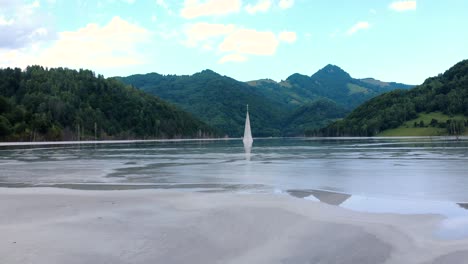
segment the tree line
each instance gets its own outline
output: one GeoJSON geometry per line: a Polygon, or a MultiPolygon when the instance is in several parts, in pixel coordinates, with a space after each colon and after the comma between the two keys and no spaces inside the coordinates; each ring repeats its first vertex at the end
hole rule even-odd
{"type": "Polygon", "coordinates": [[[138,139],[161,138],[207,137],[216,136],[217,132],[206,124],[198,120],[191,115],[160,99],[123,84],[119,81],[111,78],[107,79],[89,70],[74,70],[63,68],[53,68],[49,69],[39,66],[29,66],[24,71],[18,68],[12,68],[0,69],[0,140],[5,141],[77,140],[102,139],[138,139]]]}
{"type": "MultiPolygon", "coordinates": [[[[439,111],[449,116],[460,115],[468,116],[468,59],[457,64],[443,74],[427,79],[423,84],[408,91],[400,90],[392,91],[372,99],[358,107],[345,118],[339,121],[335,122],[324,128],[307,132],[309,136],[374,136],[382,131],[398,127],[407,121],[417,118],[420,113],[429,113],[439,111]]],[[[447,128],[447,133],[455,135],[464,133],[468,124],[466,120],[456,120],[454,119],[439,126],[447,128]]]]}

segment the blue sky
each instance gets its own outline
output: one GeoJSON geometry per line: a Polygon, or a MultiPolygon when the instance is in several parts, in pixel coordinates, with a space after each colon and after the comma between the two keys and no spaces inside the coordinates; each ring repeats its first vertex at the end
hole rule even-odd
{"type": "Polygon", "coordinates": [[[441,73],[457,62],[468,58],[468,15],[468,1],[460,0],[441,1],[437,0],[396,1],[390,0],[168,0],[34,0],[28,1],[0,0],[0,67],[24,67],[33,63],[51,67],[87,68],[108,76],[153,72],[165,74],[192,74],[207,68],[242,81],[269,78],[279,81],[294,73],[311,74],[328,64],[338,65],[356,78],[372,77],[385,81],[394,81],[412,84],[420,84],[428,77],[441,73]]]}

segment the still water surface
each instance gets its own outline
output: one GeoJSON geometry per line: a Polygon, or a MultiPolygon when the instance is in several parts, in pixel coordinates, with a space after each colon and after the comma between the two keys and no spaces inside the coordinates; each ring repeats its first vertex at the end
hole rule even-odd
{"type": "Polygon", "coordinates": [[[320,139],[301,138],[297,139],[256,139],[251,153],[246,153],[240,140],[123,142],[115,142],[102,144],[24,145],[0,145],[0,186],[12,187],[47,186],[88,189],[171,188],[209,192],[214,191],[276,193],[329,203],[351,209],[375,212],[430,213],[442,214],[450,218],[445,222],[448,230],[455,228],[457,236],[468,235],[468,227],[465,233],[461,232],[459,226],[468,226],[468,168],[468,138],[360,138],[320,139]]]}

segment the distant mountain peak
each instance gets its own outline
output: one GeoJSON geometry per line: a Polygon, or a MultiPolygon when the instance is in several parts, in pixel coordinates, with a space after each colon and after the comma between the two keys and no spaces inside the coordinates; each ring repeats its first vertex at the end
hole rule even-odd
{"type": "Polygon", "coordinates": [[[327,70],[342,70],[339,66],[332,64],[328,64],[322,69],[327,70]]]}
{"type": "Polygon", "coordinates": [[[310,77],[302,74],[296,73],[295,73],[291,75],[285,80],[289,81],[297,79],[304,79],[304,78],[308,79],[310,77]]]}
{"type": "Polygon", "coordinates": [[[206,69],[198,73],[194,74],[195,75],[201,74],[202,75],[212,75],[221,76],[221,75],[217,73],[210,69],[206,69]]]}
{"type": "Polygon", "coordinates": [[[313,75],[312,74],[312,78],[318,78],[328,76],[336,76],[338,77],[350,79],[351,77],[348,73],[336,65],[328,64],[323,68],[313,75]]]}

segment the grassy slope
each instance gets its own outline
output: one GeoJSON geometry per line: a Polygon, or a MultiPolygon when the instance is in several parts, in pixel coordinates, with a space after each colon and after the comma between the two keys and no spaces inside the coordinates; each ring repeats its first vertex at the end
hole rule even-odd
{"type": "Polygon", "coordinates": [[[349,83],[348,82],[347,87],[349,91],[348,94],[350,95],[358,93],[368,94],[369,92],[369,90],[364,87],[355,84],[349,83]]]}
{"type": "MultiPolygon", "coordinates": [[[[457,115],[451,117],[440,112],[433,112],[431,113],[425,113],[421,114],[415,119],[406,122],[398,128],[386,130],[378,134],[377,136],[384,136],[388,137],[397,136],[435,136],[448,135],[448,131],[444,128],[432,127],[428,126],[432,119],[437,119],[439,123],[445,122],[449,119],[456,119],[454,120],[467,119],[468,117],[461,115],[457,115]],[[414,122],[420,123],[422,120],[427,127],[419,128],[421,127],[414,127],[414,122]]],[[[468,131],[464,133],[468,136],[468,131]]]]}

